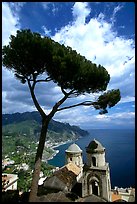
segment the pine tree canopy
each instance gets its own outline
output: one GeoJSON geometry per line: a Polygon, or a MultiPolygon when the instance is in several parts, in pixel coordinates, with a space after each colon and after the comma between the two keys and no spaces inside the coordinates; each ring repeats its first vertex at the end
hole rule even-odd
{"type": "MultiPolygon", "coordinates": [[[[47,78],[43,81],[47,82],[52,80],[54,82],[59,86],[60,86],[63,93],[67,93],[66,90],[70,90],[73,94],[77,95],[87,93],[97,93],[101,91],[105,91],[110,80],[110,76],[107,71],[103,66],[99,65],[98,66],[85,58],[85,57],[79,54],[74,50],[70,47],[62,45],[48,37],[43,37],[38,33],[33,32],[28,29],[26,30],[18,30],[16,36],[11,35],[9,45],[3,46],[2,53],[2,57],[3,65],[8,69],[14,71],[15,77],[21,81],[21,83],[24,83],[32,81],[35,85],[39,81],[37,77],[43,75],[41,74],[46,74],[47,78]]],[[[97,109],[102,109],[103,111],[99,113],[107,113],[106,108],[114,106],[120,99],[120,93],[119,89],[115,90],[111,90],[104,94],[100,96],[96,102],[89,104],[94,106],[97,109]]],[[[88,105],[88,103],[84,103],[80,105],[88,105]]]]}
{"type": "Polygon", "coordinates": [[[107,84],[109,83],[110,77],[107,71],[104,67],[100,65],[98,66],[76,52],[76,51],[69,47],[62,45],[47,37],[41,37],[41,35],[37,33],[33,32],[29,30],[18,30],[16,36],[11,35],[10,42],[8,46],[4,46],[2,51],[3,61],[3,65],[10,69],[14,71],[16,77],[23,83],[25,83],[27,78],[36,79],[39,74],[46,73],[48,77],[64,89],[72,89],[76,90],[80,94],[85,92],[92,93],[106,90],[107,84]]]}

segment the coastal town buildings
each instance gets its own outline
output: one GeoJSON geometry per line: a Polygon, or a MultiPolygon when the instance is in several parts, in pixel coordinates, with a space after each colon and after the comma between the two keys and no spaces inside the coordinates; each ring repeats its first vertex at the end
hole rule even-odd
{"type": "Polygon", "coordinates": [[[12,165],[16,162],[14,160],[10,160],[10,158],[5,157],[4,161],[3,159],[2,162],[2,169],[3,169],[7,166],[12,165]]]}
{"type": "Polygon", "coordinates": [[[17,185],[18,175],[14,174],[9,174],[3,173],[2,176],[2,191],[13,190],[17,190],[17,185]]]}
{"type": "Polygon", "coordinates": [[[27,171],[29,169],[29,165],[25,163],[22,163],[16,167],[18,168],[16,169],[20,170],[23,169],[21,170],[27,171]]]}
{"type": "Polygon", "coordinates": [[[129,202],[134,202],[135,200],[135,188],[129,187],[131,188],[121,188],[115,187],[115,188],[111,190],[111,194],[112,202],[117,202],[119,201],[124,202],[122,201],[129,202]]]}

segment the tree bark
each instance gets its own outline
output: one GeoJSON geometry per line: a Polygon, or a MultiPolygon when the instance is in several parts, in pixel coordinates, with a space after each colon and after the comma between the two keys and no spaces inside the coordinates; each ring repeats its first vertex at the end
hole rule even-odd
{"type": "Polygon", "coordinates": [[[37,202],[37,198],[38,186],[39,177],[41,169],[41,163],[43,151],[45,143],[46,136],[49,122],[50,120],[51,119],[47,118],[42,121],[42,126],[39,142],[36,155],[35,161],[35,165],[32,179],[31,188],[30,194],[29,197],[29,202],[37,202]]]}

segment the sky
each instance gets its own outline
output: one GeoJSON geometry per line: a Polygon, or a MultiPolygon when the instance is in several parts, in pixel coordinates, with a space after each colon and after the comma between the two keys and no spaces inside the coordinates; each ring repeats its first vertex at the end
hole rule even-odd
{"type": "MultiPolygon", "coordinates": [[[[119,103],[110,109],[108,113],[104,115],[100,115],[99,112],[92,107],[77,107],[61,111],[56,113],[53,119],[62,122],[69,123],[72,125],[77,125],[84,129],[101,128],[126,128],[130,129],[135,127],[135,6],[134,2],[2,2],[2,46],[8,45],[10,39],[10,35],[16,35],[16,31],[22,29],[31,29],[31,31],[40,33],[43,36],[47,36],[60,43],[71,47],[94,63],[103,65],[110,75],[111,79],[107,88],[107,90],[119,88],[121,93],[121,99],[119,103]]],[[[2,66],[2,114],[31,111],[35,111],[36,109],[32,101],[27,84],[22,84],[14,78],[14,73],[2,66]]],[[[60,88],[54,82],[50,82],[43,85],[37,85],[36,90],[36,95],[39,102],[45,112],[49,113],[53,105],[63,96],[60,88]]],[[[96,94],[92,95],[87,94],[81,96],[69,99],[65,103],[67,106],[87,100],[95,99],[97,96],[96,94]]]]}

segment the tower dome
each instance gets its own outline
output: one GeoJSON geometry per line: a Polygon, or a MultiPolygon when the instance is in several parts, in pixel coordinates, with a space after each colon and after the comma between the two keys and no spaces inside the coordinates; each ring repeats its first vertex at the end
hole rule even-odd
{"type": "Polygon", "coordinates": [[[88,146],[86,148],[87,158],[87,162],[88,166],[93,166],[100,167],[105,166],[105,149],[100,142],[94,139],[94,140],[90,142],[88,146]]]}
{"type": "Polygon", "coordinates": [[[78,153],[82,152],[82,151],[78,145],[74,143],[73,144],[69,146],[69,147],[66,151],[66,152],[73,153],[78,153]]]}
{"type": "Polygon", "coordinates": [[[86,152],[89,153],[102,152],[106,151],[105,150],[105,149],[100,142],[94,139],[94,140],[90,142],[88,146],[86,148],[86,152]]]}
{"type": "Polygon", "coordinates": [[[82,168],[83,166],[82,151],[78,145],[74,143],[72,144],[71,144],[65,152],[66,152],[66,164],[70,163],[71,162],[75,164],[79,167],[82,168]]]}

